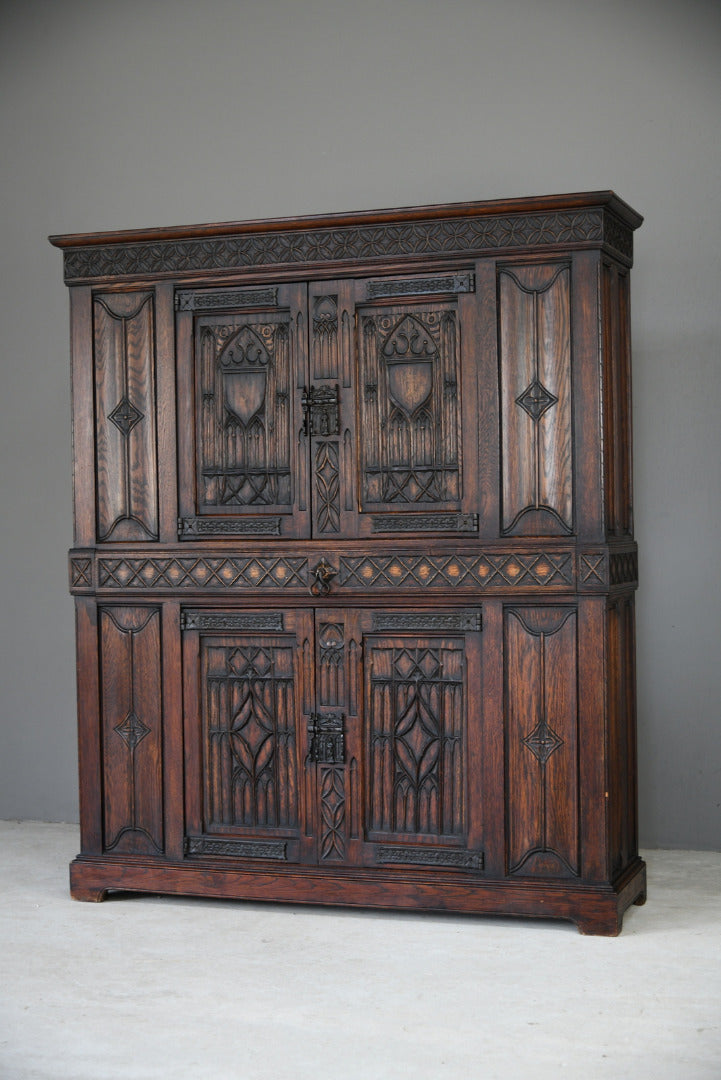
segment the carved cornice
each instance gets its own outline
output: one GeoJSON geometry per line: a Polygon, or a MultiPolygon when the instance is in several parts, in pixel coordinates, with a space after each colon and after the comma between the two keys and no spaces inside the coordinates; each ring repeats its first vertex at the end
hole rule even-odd
{"type": "Polygon", "coordinates": [[[114,233],[112,242],[102,243],[100,236],[84,245],[82,236],[52,239],[64,248],[65,282],[74,284],[102,279],[135,279],[150,276],[196,274],[200,272],[228,272],[251,268],[310,266],[333,263],[442,256],[471,257],[486,254],[556,246],[605,245],[628,264],[632,258],[632,228],[603,207],[582,206],[556,210],[491,214],[473,209],[447,217],[407,218],[401,211],[394,222],[391,214],[380,213],[359,223],[339,216],[338,225],[304,224],[286,228],[240,227],[234,236],[226,226],[201,231],[202,235],[179,238],[159,230],[155,239],[127,240],[114,233]]]}

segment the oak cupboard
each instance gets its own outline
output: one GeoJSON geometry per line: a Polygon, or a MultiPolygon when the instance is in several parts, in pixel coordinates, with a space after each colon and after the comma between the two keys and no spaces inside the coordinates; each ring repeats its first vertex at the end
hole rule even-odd
{"type": "Polygon", "coordinates": [[[71,298],[75,479],[75,546],[70,555],[70,583],[76,601],[82,851],[70,867],[72,896],[97,901],[113,890],[566,918],[588,933],[618,934],[624,909],[645,899],[645,868],[637,852],[634,640],[637,555],[632,523],[629,271],[639,215],[610,191],[584,194],[170,229],[58,236],[71,298]]]}

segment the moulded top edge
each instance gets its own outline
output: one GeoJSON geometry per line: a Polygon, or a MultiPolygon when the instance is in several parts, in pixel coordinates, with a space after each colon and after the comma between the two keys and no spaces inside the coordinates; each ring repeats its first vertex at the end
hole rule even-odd
{"type": "Polygon", "coordinates": [[[644,218],[611,190],[570,194],[439,204],[370,211],[348,212],[197,225],[52,235],[47,239],[58,248],[71,248],[139,242],[170,241],[226,236],[257,232],[301,230],[315,227],[328,228],[423,220],[427,221],[437,218],[470,217],[527,212],[559,211],[607,207],[633,231],[641,225],[644,218]]]}

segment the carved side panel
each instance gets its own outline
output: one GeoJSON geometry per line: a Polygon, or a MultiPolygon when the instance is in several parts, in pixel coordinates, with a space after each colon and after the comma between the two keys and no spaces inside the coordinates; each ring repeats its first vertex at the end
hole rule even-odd
{"type": "Polygon", "coordinates": [[[104,849],[111,852],[162,853],[164,845],[163,832],[161,655],[160,611],[156,608],[138,607],[110,607],[99,610],[99,625],[101,664],[102,742],[104,801],[104,849]]]}
{"type": "Polygon", "coordinates": [[[269,312],[247,316],[200,318],[196,329],[198,436],[198,500],[200,510],[249,511],[291,507],[293,503],[291,448],[291,370],[290,337],[287,313],[269,312]]]}
{"type": "Polygon", "coordinates": [[[533,535],[569,534],[573,529],[573,451],[570,331],[570,268],[564,264],[504,267],[499,274],[499,320],[501,380],[502,530],[504,534],[533,535]]]}
{"type": "Polygon", "coordinates": [[[602,269],[604,445],[603,450],[606,527],[607,535],[629,537],[633,535],[632,499],[630,350],[629,331],[629,275],[614,265],[604,264],[602,269]]]}
{"type": "Polygon", "coordinates": [[[96,295],[93,304],[97,497],[97,534],[100,541],[144,541],[158,539],[158,526],[154,319],[154,300],[151,292],[107,293],[96,295]]]}
{"type": "Polygon", "coordinates": [[[202,665],[205,819],[209,830],[231,826],[295,829],[298,824],[297,765],[297,706],[294,661],[295,641],[261,634],[252,636],[238,634],[226,639],[203,639],[201,653],[202,665]]]}
{"type": "Polygon", "coordinates": [[[453,307],[420,307],[360,310],[358,394],[361,429],[361,510],[395,509],[426,505],[456,510],[462,496],[461,419],[459,404],[460,371],[459,334],[456,312],[453,307]]]}
{"type": "Polygon", "coordinates": [[[368,753],[368,820],[370,832],[445,837],[462,836],[464,827],[464,765],[465,661],[463,640],[414,637],[408,641],[374,636],[366,640],[367,687],[366,694],[368,753]]]}
{"type": "Polygon", "coordinates": [[[610,872],[612,876],[622,871],[637,854],[636,730],[635,657],[635,636],[634,599],[631,594],[620,597],[609,605],[607,615],[608,650],[607,661],[608,683],[608,701],[609,807],[610,872]]]}
{"type": "Polygon", "coordinates": [[[578,841],[579,831],[578,809],[576,611],[569,608],[519,607],[505,612],[505,671],[507,783],[508,873],[512,874],[559,877],[576,876],[579,871],[578,841]]]}

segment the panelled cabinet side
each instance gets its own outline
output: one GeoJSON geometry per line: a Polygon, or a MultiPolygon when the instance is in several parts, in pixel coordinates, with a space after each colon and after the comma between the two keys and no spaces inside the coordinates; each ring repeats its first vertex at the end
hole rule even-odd
{"type": "Polygon", "coordinates": [[[286,220],[50,238],[63,251],[71,301],[75,534],[69,581],[76,600],[81,850],[70,871],[73,897],[98,900],[110,889],[377,907],[500,913],[573,919],[584,933],[616,934],[626,907],[645,898],[645,869],[637,850],[634,617],[637,559],[632,527],[629,269],[639,215],[609,191],[286,220]]]}

